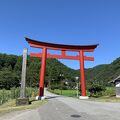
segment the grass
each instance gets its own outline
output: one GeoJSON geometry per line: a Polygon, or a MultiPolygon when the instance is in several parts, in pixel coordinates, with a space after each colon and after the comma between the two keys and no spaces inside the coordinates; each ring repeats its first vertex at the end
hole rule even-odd
{"type": "Polygon", "coordinates": [[[116,96],[114,95],[112,96],[107,96],[95,97],[90,97],[90,100],[94,101],[105,102],[120,102],[120,98],[116,98],[116,96]]]}
{"type": "Polygon", "coordinates": [[[31,100],[31,104],[22,106],[16,106],[16,100],[15,99],[11,100],[10,100],[2,105],[0,107],[0,115],[2,115],[6,113],[8,113],[12,111],[16,111],[30,109],[34,109],[39,107],[48,102],[46,101],[48,100],[37,101],[32,98],[31,100]]]}
{"type": "Polygon", "coordinates": [[[52,92],[56,94],[70,97],[76,97],[77,93],[76,94],[76,90],[63,90],[61,91],[60,89],[56,89],[54,90],[50,90],[50,92],[52,92]]]}

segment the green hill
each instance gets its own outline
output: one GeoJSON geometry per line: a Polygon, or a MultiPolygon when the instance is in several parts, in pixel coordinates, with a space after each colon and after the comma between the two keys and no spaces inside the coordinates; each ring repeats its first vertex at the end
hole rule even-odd
{"type": "MultiPolygon", "coordinates": [[[[18,87],[20,84],[21,75],[22,63],[22,56],[10,55],[4,54],[0,54],[0,89],[4,88],[9,89],[12,87],[18,87]]],[[[110,64],[105,64],[96,66],[92,68],[86,69],[85,70],[87,85],[91,84],[91,82],[96,82],[102,85],[102,84],[106,86],[109,85],[108,82],[120,75],[120,58],[118,58],[110,64]]],[[[63,78],[61,79],[67,79],[72,81],[76,79],[74,78],[77,76],[79,76],[79,70],[75,70],[68,67],[63,64],[56,59],[47,59],[46,72],[45,82],[46,86],[49,82],[55,81],[53,82],[59,82],[61,78],[60,79],[60,74],[64,74],[63,78]]],[[[27,86],[35,87],[39,85],[39,75],[41,60],[37,58],[30,58],[28,55],[27,68],[27,78],[26,83],[27,81],[27,86]]]]}
{"type": "Polygon", "coordinates": [[[119,75],[120,75],[120,58],[118,58],[115,60],[110,64],[105,64],[96,66],[92,68],[87,69],[86,72],[86,80],[89,81],[93,80],[98,81],[106,85],[108,85],[108,82],[114,79],[119,75]]]}

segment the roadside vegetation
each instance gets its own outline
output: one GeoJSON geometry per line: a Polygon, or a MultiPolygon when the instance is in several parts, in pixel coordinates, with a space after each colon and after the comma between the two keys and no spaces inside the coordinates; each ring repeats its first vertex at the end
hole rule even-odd
{"type": "MultiPolygon", "coordinates": [[[[107,96],[105,97],[110,96],[108,97],[112,96],[111,97],[115,96],[115,88],[113,87],[107,87],[106,90],[94,93],[91,95],[89,91],[87,89],[87,96],[97,98],[104,96],[107,96]]],[[[59,95],[62,95],[72,97],[77,97],[77,90],[75,89],[69,90],[71,89],[66,90],[56,89],[52,90],[49,90],[49,91],[59,95]]],[[[80,97],[80,90],[78,90],[78,94],[80,97]]]]}
{"type": "MultiPolygon", "coordinates": [[[[4,104],[4,103],[9,101],[10,100],[14,99],[19,98],[20,94],[20,88],[12,88],[9,90],[4,89],[0,90],[0,105],[4,104]]],[[[38,89],[36,88],[26,88],[26,97],[31,98],[35,97],[36,96],[37,96],[38,89]]]]}
{"type": "MultiPolygon", "coordinates": [[[[116,98],[115,93],[115,87],[105,87],[107,88],[103,91],[99,91],[99,92],[92,93],[92,96],[91,93],[90,94],[89,90],[87,90],[87,96],[89,96],[89,100],[103,102],[120,102],[120,98],[116,98]]],[[[78,98],[81,94],[80,93],[80,89],[77,94],[77,90],[75,89],[70,90],[68,89],[69,90],[53,89],[51,90],[50,88],[49,91],[56,94],[65,96],[69,97],[73,97],[78,98]]]]}

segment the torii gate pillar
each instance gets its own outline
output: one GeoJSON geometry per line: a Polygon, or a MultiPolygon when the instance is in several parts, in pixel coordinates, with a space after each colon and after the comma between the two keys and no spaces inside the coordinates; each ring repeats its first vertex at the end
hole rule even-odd
{"type": "Polygon", "coordinates": [[[44,99],[44,85],[45,75],[46,63],[47,49],[44,47],[42,50],[42,59],[41,63],[40,76],[39,85],[38,98],[35,99],[44,99]]]}
{"type": "Polygon", "coordinates": [[[79,52],[80,60],[80,72],[81,80],[80,78],[81,88],[81,92],[82,92],[80,97],[78,98],[83,99],[88,99],[88,96],[86,96],[86,86],[85,77],[84,64],[84,52],[82,50],[79,52]]]}

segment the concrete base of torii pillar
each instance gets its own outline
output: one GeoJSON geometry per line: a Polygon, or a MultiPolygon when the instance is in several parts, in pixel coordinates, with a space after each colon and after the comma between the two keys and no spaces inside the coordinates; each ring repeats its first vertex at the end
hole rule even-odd
{"type": "Polygon", "coordinates": [[[84,99],[89,99],[89,97],[87,96],[79,96],[79,99],[86,100],[84,99]]]}
{"type": "Polygon", "coordinates": [[[47,97],[44,96],[36,96],[36,100],[43,100],[47,97]]]}

